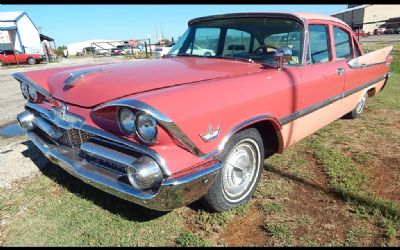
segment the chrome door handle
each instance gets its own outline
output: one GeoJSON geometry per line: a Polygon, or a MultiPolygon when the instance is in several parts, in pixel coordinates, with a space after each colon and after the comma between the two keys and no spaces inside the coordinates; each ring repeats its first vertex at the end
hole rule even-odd
{"type": "Polygon", "coordinates": [[[339,74],[337,75],[343,75],[344,73],[344,69],[343,68],[339,68],[335,71],[339,74]]]}

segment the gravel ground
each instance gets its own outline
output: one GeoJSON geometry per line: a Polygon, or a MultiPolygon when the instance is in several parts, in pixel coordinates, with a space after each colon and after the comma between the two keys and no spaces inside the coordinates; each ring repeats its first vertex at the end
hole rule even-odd
{"type": "MultiPolygon", "coordinates": [[[[35,146],[26,139],[25,135],[19,135],[12,137],[0,136],[0,190],[3,188],[12,188],[14,182],[23,178],[32,176],[39,172],[39,168],[46,166],[47,160],[35,146]]],[[[32,66],[27,65],[2,67],[0,70],[0,84],[1,88],[0,95],[0,129],[13,124],[16,122],[16,115],[20,112],[24,110],[25,99],[21,96],[19,85],[15,79],[11,77],[12,73],[32,70],[77,65],[119,62],[124,61],[122,57],[106,57],[100,58],[84,57],[86,58],[64,59],[58,63],[43,64],[32,66]]]]}

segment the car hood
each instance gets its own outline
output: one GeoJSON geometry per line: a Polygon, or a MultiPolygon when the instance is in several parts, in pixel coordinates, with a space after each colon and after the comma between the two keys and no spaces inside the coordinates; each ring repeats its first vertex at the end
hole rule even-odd
{"type": "MultiPolygon", "coordinates": [[[[80,106],[89,108],[108,101],[134,94],[162,88],[185,84],[197,84],[209,80],[230,77],[258,72],[262,67],[258,64],[222,59],[214,59],[187,57],[171,58],[146,60],[107,64],[93,66],[77,67],[61,70],[55,70],[48,76],[47,89],[53,97],[64,102],[80,106]]],[[[35,78],[33,74],[29,78],[35,78]]]]}

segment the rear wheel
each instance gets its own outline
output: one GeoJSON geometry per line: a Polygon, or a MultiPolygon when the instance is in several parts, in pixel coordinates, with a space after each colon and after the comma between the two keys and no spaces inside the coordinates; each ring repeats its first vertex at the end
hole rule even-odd
{"type": "Polygon", "coordinates": [[[0,62],[0,67],[4,66],[5,64],[1,59],[0,62]]]}
{"type": "Polygon", "coordinates": [[[358,103],[354,110],[353,110],[345,115],[344,117],[348,119],[355,119],[359,117],[362,113],[364,109],[367,97],[367,92],[365,92],[358,103]]]}
{"type": "Polygon", "coordinates": [[[34,58],[31,57],[27,59],[27,63],[31,65],[33,65],[37,63],[37,60],[34,58]]]}
{"type": "Polygon", "coordinates": [[[258,131],[254,128],[250,128],[233,135],[225,147],[219,158],[224,163],[224,167],[217,175],[214,182],[206,194],[202,199],[203,204],[204,204],[214,211],[220,212],[231,209],[248,202],[256,189],[262,170],[264,155],[263,141],[258,131]]]}

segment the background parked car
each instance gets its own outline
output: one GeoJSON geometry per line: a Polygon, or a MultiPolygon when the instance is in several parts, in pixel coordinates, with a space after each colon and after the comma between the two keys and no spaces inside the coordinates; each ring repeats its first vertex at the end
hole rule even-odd
{"type": "Polygon", "coordinates": [[[154,54],[155,58],[160,58],[164,55],[168,54],[168,53],[175,44],[176,43],[172,43],[164,47],[156,47],[155,50],[154,54]]]}
{"type": "Polygon", "coordinates": [[[365,32],[363,31],[365,30],[356,30],[358,29],[354,30],[354,33],[357,38],[358,36],[361,37],[366,37],[367,36],[365,32]]]}
{"type": "Polygon", "coordinates": [[[120,50],[120,54],[131,54],[132,50],[131,52],[131,47],[129,45],[125,45],[126,44],[122,45],[118,45],[117,44],[116,49],[120,50]]]}
{"type": "Polygon", "coordinates": [[[384,32],[384,34],[396,34],[397,31],[398,33],[398,29],[396,28],[387,28],[384,32]]]}
{"type": "Polygon", "coordinates": [[[377,27],[376,33],[379,34],[383,34],[385,32],[386,28],[387,27],[379,27],[378,29],[377,27]]]}
{"type": "Polygon", "coordinates": [[[193,55],[208,56],[215,56],[215,52],[212,50],[203,48],[195,44],[193,46],[193,50],[191,54],[193,55]]]}
{"type": "Polygon", "coordinates": [[[18,51],[15,51],[15,56],[13,50],[0,50],[0,66],[2,66],[6,64],[16,64],[18,60],[18,63],[27,63],[32,65],[35,64],[39,63],[43,61],[43,57],[39,54],[25,54],[18,51]]]}

